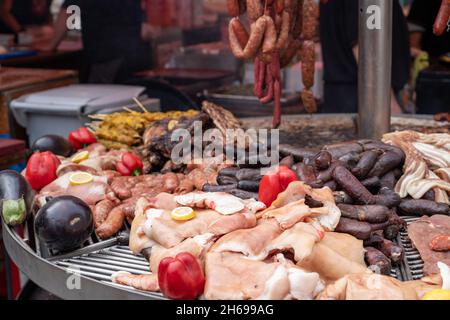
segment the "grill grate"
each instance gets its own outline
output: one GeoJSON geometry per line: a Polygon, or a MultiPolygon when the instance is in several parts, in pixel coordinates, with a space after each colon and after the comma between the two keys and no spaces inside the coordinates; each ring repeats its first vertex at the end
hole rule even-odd
{"type": "MultiPolygon", "coordinates": [[[[424,263],[421,257],[419,252],[413,245],[411,240],[408,235],[407,231],[402,231],[399,236],[398,243],[404,248],[405,252],[405,258],[402,264],[403,280],[405,281],[422,279],[424,275],[423,271],[424,263]]],[[[419,217],[402,217],[408,225],[420,219],[419,217]]]]}
{"type": "Polygon", "coordinates": [[[114,246],[89,253],[66,258],[55,258],[58,260],[53,260],[54,264],[68,271],[97,280],[110,285],[129,290],[133,290],[145,296],[149,296],[153,297],[158,296],[162,298],[162,294],[156,293],[150,293],[136,290],[127,286],[121,285],[111,282],[111,275],[118,271],[125,271],[138,275],[149,274],[150,269],[149,264],[143,256],[135,256],[126,246],[114,245],[114,246]]]}
{"type": "MultiPolygon", "coordinates": [[[[128,290],[133,290],[145,296],[155,296],[163,297],[161,294],[149,293],[136,290],[129,287],[113,283],[111,279],[112,274],[118,271],[126,271],[136,275],[149,274],[149,262],[142,256],[136,256],[129,250],[128,246],[118,245],[116,241],[110,243],[106,242],[94,244],[70,255],[66,256],[59,256],[49,259],[56,265],[64,269],[102,282],[107,284],[128,290]]],[[[397,241],[405,250],[405,260],[399,265],[392,269],[391,276],[402,281],[417,280],[423,278],[423,269],[424,263],[421,258],[419,253],[413,246],[408,236],[407,232],[401,232],[397,241]]],[[[409,224],[420,219],[416,217],[404,217],[403,219],[409,224]]]]}

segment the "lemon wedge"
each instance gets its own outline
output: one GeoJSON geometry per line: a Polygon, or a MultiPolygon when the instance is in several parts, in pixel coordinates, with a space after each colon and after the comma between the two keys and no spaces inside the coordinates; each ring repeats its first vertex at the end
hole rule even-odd
{"type": "Polygon", "coordinates": [[[72,158],[72,162],[78,164],[88,159],[90,154],[89,153],[88,151],[83,151],[77,154],[72,158]]]}
{"type": "Polygon", "coordinates": [[[92,182],[93,181],[93,177],[90,173],[84,172],[79,172],[72,174],[69,179],[71,184],[75,186],[78,186],[87,184],[92,182]]]}
{"type": "Polygon", "coordinates": [[[425,294],[425,295],[422,300],[432,300],[441,301],[450,300],[450,290],[445,290],[442,289],[438,290],[434,290],[425,294]]]}
{"type": "Polygon", "coordinates": [[[196,213],[195,212],[192,208],[188,207],[178,207],[171,212],[171,216],[173,220],[178,221],[188,221],[193,219],[196,217],[196,213]]]}

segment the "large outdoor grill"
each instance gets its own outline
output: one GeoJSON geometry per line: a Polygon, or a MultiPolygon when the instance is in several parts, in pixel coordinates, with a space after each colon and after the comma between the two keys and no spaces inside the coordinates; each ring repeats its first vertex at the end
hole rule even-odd
{"type": "MultiPolygon", "coordinates": [[[[32,230],[32,225],[30,221],[25,229],[23,238],[15,229],[3,226],[3,236],[6,249],[12,259],[23,273],[39,286],[61,298],[68,299],[165,299],[161,294],[143,292],[116,284],[111,281],[111,275],[118,271],[126,271],[136,274],[144,274],[149,272],[149,264],[143,256],[135,256],[128,248],[126,234],[106,241],[99,241],[95,235],[80,249],[69,254],[62,255],[52,252],[40,245],[32,230]],[[67,281],[73,273],[80,275],[81,283],[81,290],[71,290],[67,285],[67,281]]],[[[281,142],[303,147],[313,146],[318,147],[328,144],[357,139],[356,115],[317,115],[313,116],[290,116],[285,119],[281,128],[280,138],[281,142]]],[[[396,242],[405,248],[405,259],[401,264],[392,270],[391,276],[402,281],[416,280],[423,278],[423,263],[418,252],[412,245],[407,233],[402,232],[396,242]]],[[[429,116],[392,118],[392,130],[405,130],[409,129],[425,132],[450,132],[450,126],[446,123],[435,122],[429,116]]],[[[262,128],[270,127],[270,118],[250,118],[242,120],[245,127],[262,128]]],[[[406,222],[410,223],[418,219],[414,217],[405,217],[406,222]]]]}

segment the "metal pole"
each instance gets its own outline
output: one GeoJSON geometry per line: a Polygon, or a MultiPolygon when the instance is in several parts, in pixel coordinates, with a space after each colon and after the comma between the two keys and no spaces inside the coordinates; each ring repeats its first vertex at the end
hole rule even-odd
{"type": "Polygon", "coordinates": [[[358,85],[359,107],[359,134],[361,138],[370,139],[380,139],[382,135],[390,131],[391,110],[390,112],[391,92],[392,38],[392,22],[393,0],[359,0],[360,15],[359,22],[359,68],[358,85]]]}

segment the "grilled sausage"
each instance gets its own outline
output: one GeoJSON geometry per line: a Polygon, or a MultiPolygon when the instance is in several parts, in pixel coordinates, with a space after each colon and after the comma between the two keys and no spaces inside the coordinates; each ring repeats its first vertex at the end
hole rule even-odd
{"type": "Polygon", "coordinates": [[[375,165],[377,161],[379,156],[379,152],[372,150],[362,153],[362,154],[360,159],[358,163],[355,168],[352,169],[352,173],[359,179],[365,179],[375,165]]]}
{"type": "Polygon", "coordinates": [[[373,224],[383,223],[389,220],[390,209],[386,207],[377,205],[365,206],[350,205],[342,204],[337,205],[341,211],[342,217],[357,220],[362,222],[375,223],[373,224]]]}
{"type": "Polygon", "coordinates": [[[391,262],[394,264],[398,264],[402,262],[404,257],[404,252],[403,248],[395,244],[392,241],[385,239],[378,246],[378,248],[386,257],[390,258],[391,262]]]}
{"type": "Polygon", "coordinates": [[[401,213],[407,215],[413,216],[417,216],[421,217],[425,215],[427,216],[440,215],[450,215],[450,206],[446,204],[441,203],[437,203],[433,201],[425,200],[405,200],[401,202],[399,208],[401,213]]]}
{"type": "Polygon", "coordinates": [[[324,150],[328,151],[332,156],[334,160],[336,160],[350,153],[356,153],[358,154],[363,152],[363,148],[362,147],[359,143],[355,142],[345,142],[347,143],[343,143],[325,146],[324,150]]]}
{"type": "Polygon", "coordinates": [[[389,171],[393,170],[398,167],[401,166],[404,160],[400,155],[392,151],[388,151],[381,155],[376,163],[373,168],[368,175],[368,177],[381,177],[388,173],[389,171]]]}
{"type": "Polygon", "coordinates": [[[436,237],[430,242],[430,246],[431,250],[438,252],[446,252],[450,251],[450,235],[441,235],[436,237]]]}
{"type": "Polygon", "coordinates": [[[346,217],[341,217],[340,221],[335,231],[339,233],[346,233],[351,235],[360,240],[365,240],[369,239],[372,233],[372,229],[370,224],[366,222],[362,222],[351,219],[345,218],[346,217]]]}
{"type": "Polygon", "coordinates": [[[109,214],[107,218],[96,230],[96,232],[99,238],[104,240],[112,237],[120,231],[124,224],[126,215],[124,210],[129,204],[123,204],[114,208],[109,214]]]}
{"type": "Polygon", "coordinates": [[[342,188],[348,194],[356,201],[360,203],[368,205],[371,204],[375,204],[376,199],[362,184],[356,177],[352,175],[350,171],[346,168],[342,166],[339,166],[334,169],[333,174],[334,179],[342,188]]]}
{"type": "Polygon", "coordinates": [[[391,274],[392,266],[390,259],[385,256],[382,252],[376,249],[371,247],[367,247],[366,249],[365,247],[366,252],[365,256],[366,264],[368,265],[369,269],[378,274],[380,274],[388,276],[391,274]]]}
{"type": "Polygon", "coordinates": [[[108,200],[103,200],[96,205],[93,211],[93,215],[95,227],[97,228],[102,224],[104,223],[107,218],[109,214],[117,205],[115,202],[108,200]]]}

